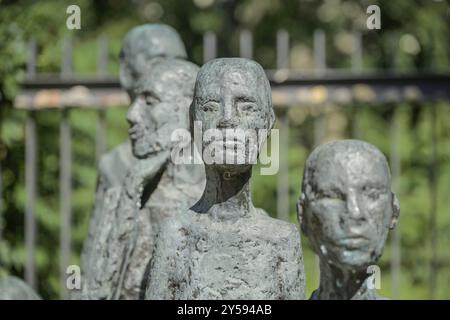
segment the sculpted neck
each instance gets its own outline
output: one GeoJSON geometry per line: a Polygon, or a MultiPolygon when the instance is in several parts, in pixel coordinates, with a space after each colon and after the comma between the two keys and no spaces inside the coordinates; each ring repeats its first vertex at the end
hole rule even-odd
{"type": "Polygon", "coordinates": [[[369,289],[367,285],[367,279],[370,275],[366,273],[366,270],[361,270],[355,272],[341,269],[322,261],[320,263],[320,284],[319,288],[316,292],[315,298],[321,300],[372,300],[377,299],[377,295],[375,289],[369,289]]]}
{"type": "Polygon", "coordinates": [[[192,210],[199,213],[206,213],[210,215],[213,220],[236,220],[242,217],[250,215],[254,213],[254,209],[250,192],[250,187],[251,167],[242,172],[234,172],[208,165],[205,166],[206,178],[206,184],[204,192],[201,199],[192,207],[192,210]]]}

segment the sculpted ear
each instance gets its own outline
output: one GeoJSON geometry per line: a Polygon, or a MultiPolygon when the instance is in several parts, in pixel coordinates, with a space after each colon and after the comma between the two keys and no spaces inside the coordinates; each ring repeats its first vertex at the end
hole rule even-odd
{"type": "Polygon", "coordinates": [[[305,202],[306,198],[304,193],[302,192],[300,197],[298,201],[297,202],[297,215],[301,230],[304,235],[307,235],[307,230],[305,220],[305,215],[304,217],[305,211],[305,202]]]}
{"type": "Polygon", "coordinates": [[[395,193],[392,192],[392,212],[393,212],[390,225],[390,229],[394,229],[398,221],[400,213],[400,206],[399,201],[395,193]]]}
{"type": "Polygon", "coordinates": [[[269,116],[269,130],[273,129],[275,122],[276,117],[273,108],[271,108],[269,116]]]}

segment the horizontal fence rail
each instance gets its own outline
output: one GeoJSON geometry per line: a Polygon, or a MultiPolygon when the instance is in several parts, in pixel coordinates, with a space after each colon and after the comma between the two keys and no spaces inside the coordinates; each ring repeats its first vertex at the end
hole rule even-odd
{"type": "MultiPolygon", "coordinates": [[[[275,107],[311,105],[327,103],[341,104],[345,105],[360,102],[378,104],[409,102],[419,102],[423,103],[450,100],[450,74],[430,73],[420,74],[416,73],[406,74],[384,73],[371,74],[337,73],[328,73],[321,75],[299,75],[298,73],[281,70],[268,70],[267,74],[271,84],[273,101],[275,107]]],[[[69,106],[91,108],[125,107],[129,105],[129,100],[127,95],[121,88],[117,78],[100,79],[79,79],[75,78],[60,80],[56,78],[38,77],[32,80],[27,80],[22,83],[22,89],[15,99],[15,107],[22,109],[34,109],[61,108],[69,106]]]]}

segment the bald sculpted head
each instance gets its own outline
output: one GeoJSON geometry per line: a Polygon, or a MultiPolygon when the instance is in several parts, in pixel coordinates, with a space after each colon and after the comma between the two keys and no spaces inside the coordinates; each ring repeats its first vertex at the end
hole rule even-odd
{"type": "Polygon", "coordinates": [[[163,24],[146,24],[135,27],[127,33],[123,41],[120,56],[120,81],[122,86],[129,94],[131,99],[133,99],[135,83],[142,75],[149,61],[157,57],[186,59],[187,57],[185,46],[177,32],[170,26],[163,24]]]}
{"type": "MultiPolygon", "coordinates": [[[[219,153],[222,158],[230,158],[237,157],[245,152],[250,152],[256,144],[248,145],[250,140],[243,134],[241,138],[234,140],[227,139],[228,132],[240,130],[248,132],[256,132],[264,128],[267,132],[265,139],[273,126],[275,118],[272,105],[270,84],[262,67],[254,61],[242,58],[220,58],[208,62],[199,71],[196,82],[193,102],[191,106],[191,120],[201,124],[202,131],[223,131],[223,139],[212,141],[203,138],[202,149],[206,149],[213,142],[216,146],[215,158],[219,153]],[[227,148],[230,144],[234,144],[234,148],[227,148]]],[[[261,146],[257,145],[254,153],[258,153],[261,146]]],[[[245,159],[250,158],[245,153],[245,159]]]]}
{"type": "Polygon", "coordinates": [[[389,166],[385,157],[376,147],[366,142],[355,140],[343,140],[322,145],[316,148],[308,158],[305,165],[301,197],[298,204],[298,216],[303,231],[308,237],[316,253],[328,263],[341,268],[354,269],[362,269],[374,263],[381,255],[390,228],[394,228],[399,215],[399,207],[397,198],[391,190],[391,180],[389,166]]]}

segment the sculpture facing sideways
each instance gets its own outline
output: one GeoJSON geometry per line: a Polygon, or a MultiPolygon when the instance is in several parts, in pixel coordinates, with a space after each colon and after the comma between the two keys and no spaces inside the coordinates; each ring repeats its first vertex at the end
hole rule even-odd
{"type": "Polygon", "coordinates": [[[160,221],[169,216],[174,216],[185,211],[200,197],[204,179],[202,166],[191,164],[175,164],[170,161],[171,149],[177,144],[172,139],[172,133],[179,129],[187,130],[189,126],[189,107],[192,97],[198,66],[186,61],[173,59],[163,59],[150,66],[144,78],[137,83],[136,96],[128,114],[133,149],[147,150],[148,154],[145,158],[135,159],[127,174],[122,186],[117,189],[117,200],[105,202],[100,208],[95,232],[90,240],[90,249],[83,280],[82,299],[138,299],[140,295],[145,269],[153,251],[154,238],[158,231],[160,221]]]}

